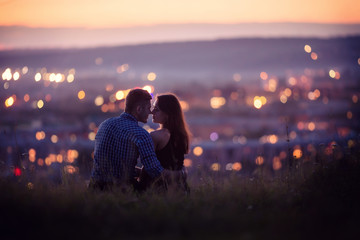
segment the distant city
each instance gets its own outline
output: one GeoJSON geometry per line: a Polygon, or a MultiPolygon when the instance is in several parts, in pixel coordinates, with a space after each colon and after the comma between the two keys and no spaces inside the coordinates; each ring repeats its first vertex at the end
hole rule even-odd
{"type": "MultiPolygon", "coordinates": [[[[240,174],[251,174],[257,165],[266,165],[274,173],[287,167],[288,159],[321,159],[322,154],[338,158],[359,144],[360,120],[360,36],[323,39],[313,38],[234,39],[210,41],[199,41],[83,49],[11,50],[0,52],[0,72],[2,76],[0,92],[0,174],[7,175],[28,171],[57,179],[61,171],[88,177],[91,169],[95,135],[99,124],[108,117],[118,116],[124,109],[124,100],[129,89],[136,87],[146,89],[154,96],[166,92],[173,92],[179,97],[192,134],[191,151],[186,157],[184,164],[189,173],[201,168],[213,171],[236,172],[240,174]]],[[[149,117],[148,124],[141,125],[150,132],[158,127],[149,117]]]]}
{"type": "Polygon", "coordinates": [[[69,48],[110,47],[124,45],[130,45],[173,42],[198,41],[212,41],[222,39],[247,38],[328,38],[352,36],[358,36],[360,33],[360,24],[336,24],[314,23],[276,22],[272,23],[250,23],[228,24],[164,24],[145,26],[140,26],[117,28],[39,28],[20,26],[0,26],[0,50],[9,49],[13,50],[18,49],[69,48]]]}

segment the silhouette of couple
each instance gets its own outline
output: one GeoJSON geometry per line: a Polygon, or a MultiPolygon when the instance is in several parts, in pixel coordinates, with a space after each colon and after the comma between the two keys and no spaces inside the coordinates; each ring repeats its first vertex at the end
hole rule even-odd
{"type": "Polygon", "coordinates": [[[189,190],[183,165],[184,159],[184,154],[188,153],[189,147],[189,139],[190,133],[187,127],[181,107],[177,97],[173,94],[166,94],[157,96],[152,112],[151,110],[151,96],[147,91],[140,89],[132,89],[127,96],[125,102],[125,112],[118,117],[110,118],[100,124],[95,140],[94,160],[90,183],[89,187],[102,190],[112,189],[113,186],[128,188],[129,186],[138,192],[142,192],[150,188],[163,192],[171,190],[188,194],[189,190]],[[154,131],[149,134],[146,130],[138,125],[138,121],[146,124],[149,114],[153,114],[153,122],[160,124],[160,128],[154,131]],[[139,155],[143,168],[136,167],[139,155]]]}

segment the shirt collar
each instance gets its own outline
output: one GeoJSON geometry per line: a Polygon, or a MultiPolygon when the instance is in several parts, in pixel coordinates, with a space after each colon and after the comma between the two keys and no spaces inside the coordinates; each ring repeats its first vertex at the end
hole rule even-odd
{"type": "Polygon", "coordinates": [[[136,118],[132,115],[128,113],[124,112],[119,116],[127,119],[128,119],[135,122],[138,122],[136,118]]]}

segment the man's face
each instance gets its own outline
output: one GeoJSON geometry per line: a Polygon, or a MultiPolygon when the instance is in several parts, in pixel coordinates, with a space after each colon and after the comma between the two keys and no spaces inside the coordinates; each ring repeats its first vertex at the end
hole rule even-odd
{"type": "Polygon", "coordinates": [[[148,116],[151,112],[151,105],[150,100],[147,104],[140,106],[138,114],[138,118],[137,120],[141,122],[146,123],[148,118],[148,116]]]}

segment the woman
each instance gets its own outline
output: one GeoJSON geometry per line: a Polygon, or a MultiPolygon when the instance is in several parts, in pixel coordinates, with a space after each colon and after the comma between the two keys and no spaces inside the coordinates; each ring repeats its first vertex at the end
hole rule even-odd
{"type": "Polygon", "coordinates": [[[188,194],[189,192],[189,188],[186,179],[186,174],[183,167],[184,159],[184,155],[188,153],[189,149],[189,143],[190,133],[186,124],[179,100],[177,98],[174,94],[158,95],[154,104],[154,108],[152,112],[153,116],[153,122],[160,124],[160,128],[150,133],[153,140],[157,157],[163,167],[169,170],[177,171],[172,179],[168,179],[153,183],[152,184],[165,190],[183,191],[188,194]]]}

